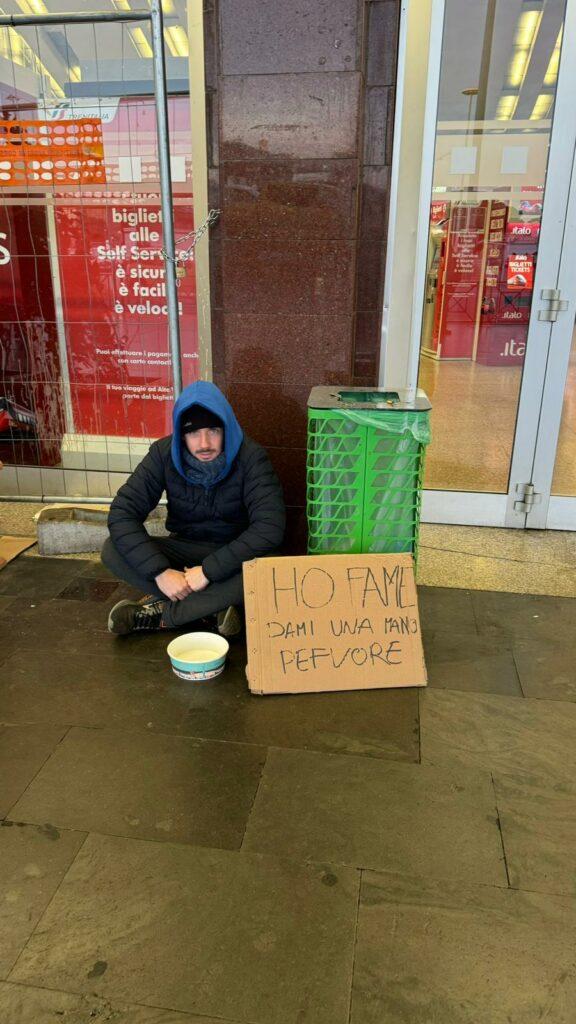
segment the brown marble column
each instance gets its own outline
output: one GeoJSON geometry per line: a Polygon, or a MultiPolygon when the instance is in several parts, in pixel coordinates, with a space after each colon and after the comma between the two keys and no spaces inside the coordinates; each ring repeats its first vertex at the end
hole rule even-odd
{"type": "Polygon", "coordinates": [[[305,550],[305,479],[306,401],[312,385],[372,381],[378,344],[393,109],[398,0],[266,0],[222,0],[205,11],[206,63],[211,203],[223,211],[211,241],[214,379],[226,392],[247,432],[266,447],[283,480],[289,509],[289,544],[292,550],[305,550]]]}

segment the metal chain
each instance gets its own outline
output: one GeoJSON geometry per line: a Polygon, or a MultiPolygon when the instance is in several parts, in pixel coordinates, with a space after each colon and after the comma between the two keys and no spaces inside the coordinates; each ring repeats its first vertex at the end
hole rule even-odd
{"type": "Polygon", "coordinates": [[[211,226],[218,220],[221,210],[211,209],[207,217],[201,225],[197,229],[193,229],[185,234],[175,239],[175,247],[193,235],[192,241],[188,248],[184,250],[177,256],[173,256],[167,253],[165,249],[161,247],[160,252],[164,259],[169,260],[177,265],[180,263],[190,259],[194,249],[200,239],[207,230],[211,226]]]}

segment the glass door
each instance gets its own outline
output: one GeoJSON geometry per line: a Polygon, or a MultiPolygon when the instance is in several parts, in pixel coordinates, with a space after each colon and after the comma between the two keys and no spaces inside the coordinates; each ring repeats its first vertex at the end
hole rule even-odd
{"type": "MultiPolygon", "coordinates": [[[[533,525],[536,504],[547,514],[549,501],[533,482],[538,434],[548,374],[562,351],[565,370],[568,359],[563,347],[551,344],[561,316],[574,322],[574,306],[568,292],[559,299],[543,297],[557,290],[572,171],[576,130],[572,101],[576,88],[575,62],[568,60],[576,45],[576,0],[446,0],[439,86],[432,193],[430,199],[425,299],[420,346],[419,384],[431,397],[433,438],[427,458],[423,518],[428,521],[518,526],[533,525]],[[547,318],[559,301],[571,303],[555,320],[547,318]]],[[[562,464],[576,463],[576,435],[573,418],[574,392],[567,392],[560,459],[562,464]]],[[[562,406],[562,391],[555,376],[556,406],[562,406]]],[[[555,451],[548,450],[551,485],[555,451]]]]}

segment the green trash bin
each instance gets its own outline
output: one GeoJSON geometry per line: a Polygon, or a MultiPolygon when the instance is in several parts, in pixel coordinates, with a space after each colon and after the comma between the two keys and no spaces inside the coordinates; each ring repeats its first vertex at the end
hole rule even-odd
{"type": "Polygon", "coordinates": [[[349,553],[382,553],[417,552],[424,453],[430,438],[429,412],[431,405],[424,391],[418,390],[414,401],[407,402],[401,392],[390,392],[383,389],[314,387],[308,401],[307,485],[308,554],[349,553]]]}

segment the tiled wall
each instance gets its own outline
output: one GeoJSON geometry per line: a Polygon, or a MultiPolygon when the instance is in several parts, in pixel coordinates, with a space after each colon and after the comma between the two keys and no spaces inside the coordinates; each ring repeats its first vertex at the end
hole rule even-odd
{"type": "Polygon", "coordinates": [[[223,211],[211,240],[214,379],[226,392],[247,432],[266,446],[284,484],[289,511],[289,546],[294,550],[305,550],[305,479],[306,401],[313,384],[376,383],[394,103],[399,0],[221,0],[205,10],[206,74],[209,127],[210,203],[223,211]]]}

